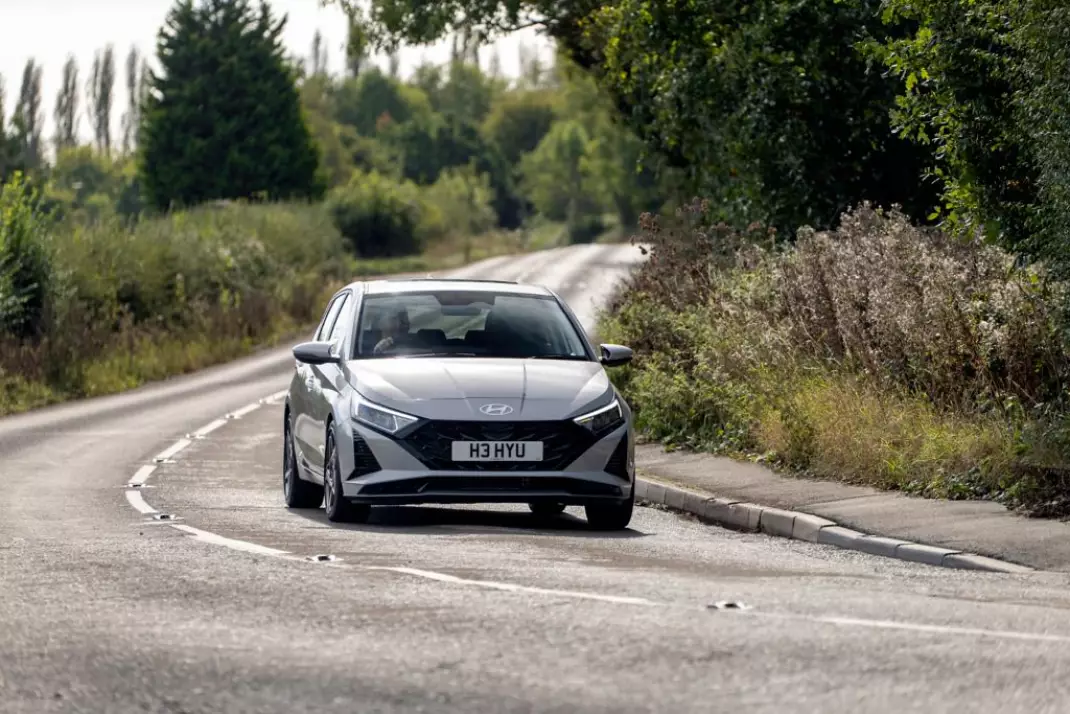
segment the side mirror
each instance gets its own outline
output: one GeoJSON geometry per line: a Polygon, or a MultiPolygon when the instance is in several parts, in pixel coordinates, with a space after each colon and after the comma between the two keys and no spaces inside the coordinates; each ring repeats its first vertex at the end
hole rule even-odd
{"type": "Polygon", "coordinates": [[[609,344],[600,345],[602,354],[601,362],[604,366],[611,367],[623,366],[631,362],[633,358],[633,350],[625,346],[609,344]]]}
{"type": "Polygon", "coordinates": [[[293,354],[296,360],[304,364],[317,365],[342,362],[340,358],[334,351],[334,347],[332,343],[324,342],[307,342],[298,345],[293,348],[293,354]]]}

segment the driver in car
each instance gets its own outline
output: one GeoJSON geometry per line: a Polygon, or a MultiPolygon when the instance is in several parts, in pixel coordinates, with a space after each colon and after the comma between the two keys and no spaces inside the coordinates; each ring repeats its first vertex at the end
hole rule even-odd
{"type": "Polygon", "coordinates": [[[410,325],[407,311],[403,309],[383,316],[381,327],[383,337],[379,341],[374,348],[374,354],[379,354],[398,346],[404,336],[409,333],[410,325]]]}

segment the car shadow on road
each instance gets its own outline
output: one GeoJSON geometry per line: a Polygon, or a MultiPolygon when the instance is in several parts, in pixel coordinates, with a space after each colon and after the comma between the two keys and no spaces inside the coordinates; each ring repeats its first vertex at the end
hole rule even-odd
{"type": "Polygon", "coordinates": [[[364,524],[330,523],[322,509],[305,511],[292,510],[294,514],[328,527],[344,530],[368,531],[406,535],[425,535],[430,531],[454,534],[467,531],[474,534],[490,529],[505,529],[528,535],[610,539],[641,538],[650,535],[630,528],[618,531],[602,531],[590,527],[585,519],[566,513],[553,517],[546,517],[520,511],[481,510],[469,508],[421,506],[373,506],[369,520],[364,524]]]}

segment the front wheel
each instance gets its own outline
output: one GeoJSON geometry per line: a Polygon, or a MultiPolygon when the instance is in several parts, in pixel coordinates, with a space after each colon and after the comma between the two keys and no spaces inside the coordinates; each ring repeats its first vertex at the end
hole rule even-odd
{"type": "Polygon", "coordinates": [[[362,523],[367,521],[370,515],[371,506],[364,504],[355,504],[344,497],[341,478],[341,471],[332,428],[328,427],[325,451],[324,496],[324,506],[328,520],[335,522],[362,523]]]}
{"type": "Polygon", "coordinates": [[[284,423],[283,448],[283,490],[284,500],[288,508],[303,509],[318,508],[324,499],[324,489],[318,485],[300,478],[296,455],[296,450],[288,413],[284,423]]]}
{"type": "Polygon", "coordinates": [[[585,506],[586,517],[589,525],[596,530],[621,530],[626,529],[632,517],[634,506],[634,488],[632,494],[626,501],[615,503],[592,503],[585,506]]]}

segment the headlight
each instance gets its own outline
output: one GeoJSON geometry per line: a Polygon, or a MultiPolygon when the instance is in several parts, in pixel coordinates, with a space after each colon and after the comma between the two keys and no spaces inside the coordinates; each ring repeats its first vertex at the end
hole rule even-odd
{"type": "Polygon", "coordinates": [[[392,435],[418,421],[416,417],[392,410],[358,399],[354,403],[354,417],[359,421],[371,427],[392,435]]]}
{"type": "Polygon", "coordinates": [[[610,405],[573,419],[575,423],[588,429],[592,432],[597,434],[619,425],[624,421],[623,411],[618,400],[614,399],[610,405]]]}

